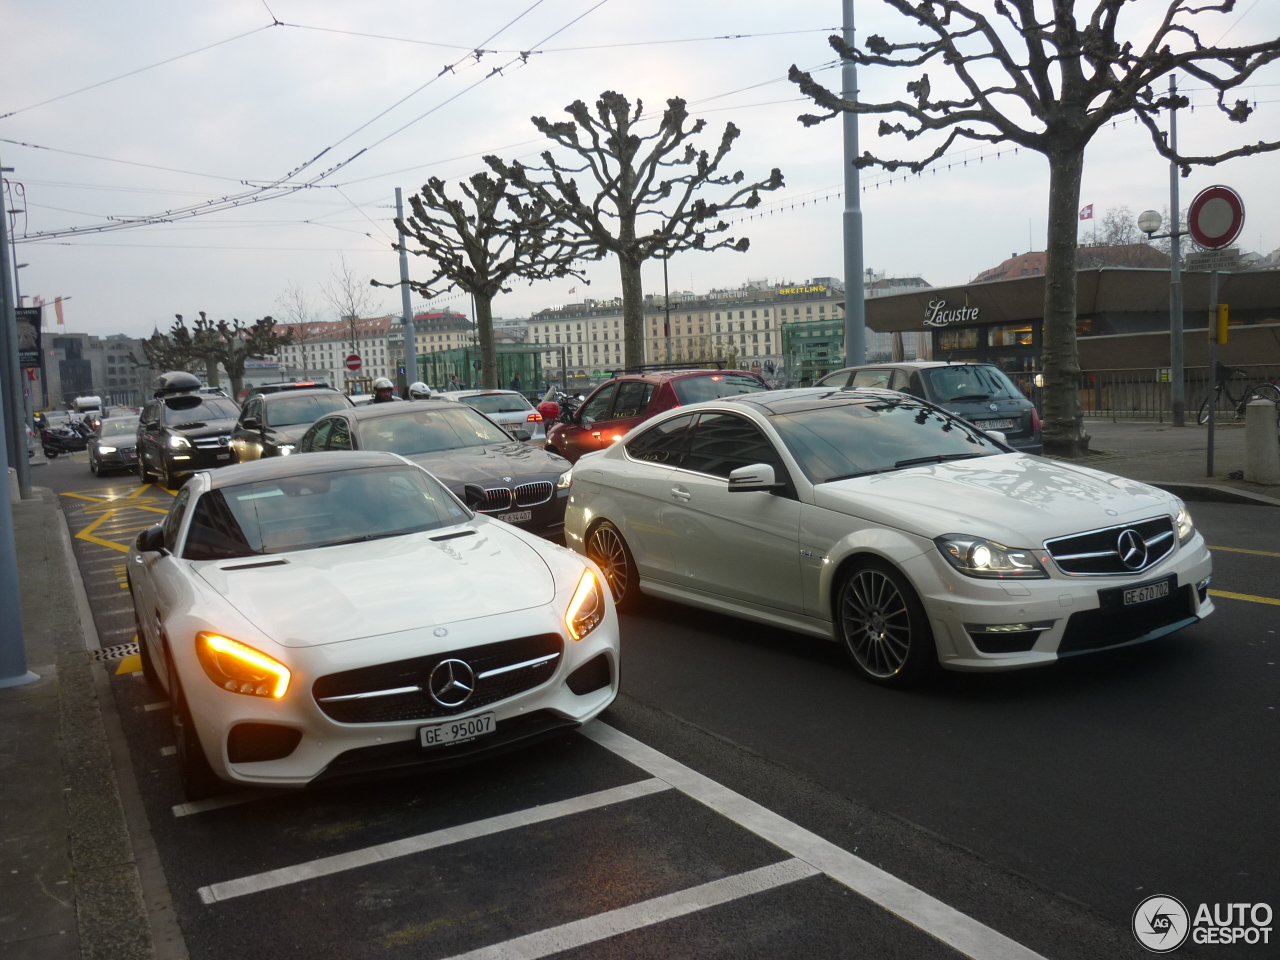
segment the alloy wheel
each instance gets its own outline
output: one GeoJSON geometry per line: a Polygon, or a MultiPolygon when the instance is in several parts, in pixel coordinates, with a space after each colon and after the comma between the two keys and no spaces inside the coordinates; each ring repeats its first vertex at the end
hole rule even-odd
{"type": "Polygon", "coordinates": [[[591,535],[587,550],[587,556],[599,566],[611,591],[615,604],[622,602],[626,596],[631,579],[631,570],[626,547],[618,531],[610,524],[599,525],[591,535]]]}
{"type": "Polygon", "coordinates": [[[859,666],[870,676],[882,679],[893,677],[902,670],[909,656],[912,638],[911,620],[907,602],[896,584],[883,571],[873,568],[863,568],[852,575],[841,594],[840,611],[844,633],[849,650],[859,666]]]}

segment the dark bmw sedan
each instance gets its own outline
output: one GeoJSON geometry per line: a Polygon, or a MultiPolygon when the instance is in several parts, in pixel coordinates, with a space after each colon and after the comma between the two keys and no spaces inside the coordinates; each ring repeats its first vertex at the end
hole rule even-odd
{"type": "Polygon", "coordinates": [[[1034,406],[999,368],[991,364],[935,361],[905,361],[846,368],[829,374],[814,385],[847,388],[884,388],[906,393],[935,404],[985,430],[997,430],[1004,434],[1008,445],[1020,452],[1041,455],[1043,448],[1040,418],[1034,406]]]}
{"type": "Polygon", "coordinates": [[[547,537],[561,535],[569,490],[570,464],[564,458],[510,437],[503,429],[472,407],[452,401],[429,400],[404,403],[371,404],[330,414],[315,422],[298,443],[298,453],[340,450],[371,450],[395,452],[422,465],[472,509],[547,537]]]}

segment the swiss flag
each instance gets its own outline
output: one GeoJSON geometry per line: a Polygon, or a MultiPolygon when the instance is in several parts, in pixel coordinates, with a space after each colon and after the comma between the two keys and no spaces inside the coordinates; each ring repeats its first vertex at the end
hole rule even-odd
{"type": "Polygon", "coordinates": [[[1089,204],[1080,210],[1079,215],[1079,219],[1080,221],[1093,219],[1093,204],[1089,204]]]}

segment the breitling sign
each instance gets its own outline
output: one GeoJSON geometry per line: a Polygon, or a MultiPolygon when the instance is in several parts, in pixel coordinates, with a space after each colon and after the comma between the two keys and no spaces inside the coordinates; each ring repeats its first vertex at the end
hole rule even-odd
{"type": "Polygon", "coordinates": [[[946,326],[952,324],[975,321],[979,318],[979,308],[966,306],[949,309],[946,308],[946,300],[929,302],[926,309],[925,326],[946,326]]]}
{"type": "Polygon", "coordinates": [[[812,286],[782,287],[778,288],[778,295],[787,295],[813,293],[821,293],[826,291],[827,287],[823,285],[816,285],[812,286]]]}

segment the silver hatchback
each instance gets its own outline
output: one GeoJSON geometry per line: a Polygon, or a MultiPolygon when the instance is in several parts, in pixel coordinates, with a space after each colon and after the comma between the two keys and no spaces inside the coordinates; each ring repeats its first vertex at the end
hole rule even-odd
{"type": "Polygon", "coordinates": [[[546,447],[546,431],[542,416],[522,394],[513,390],[465,390],[445,392],[439,395],[446,399],[462,402],[478,410],[513,436],[515,430],[525,430],[531,437],[526,442],[539,447],[546,447]]]}

